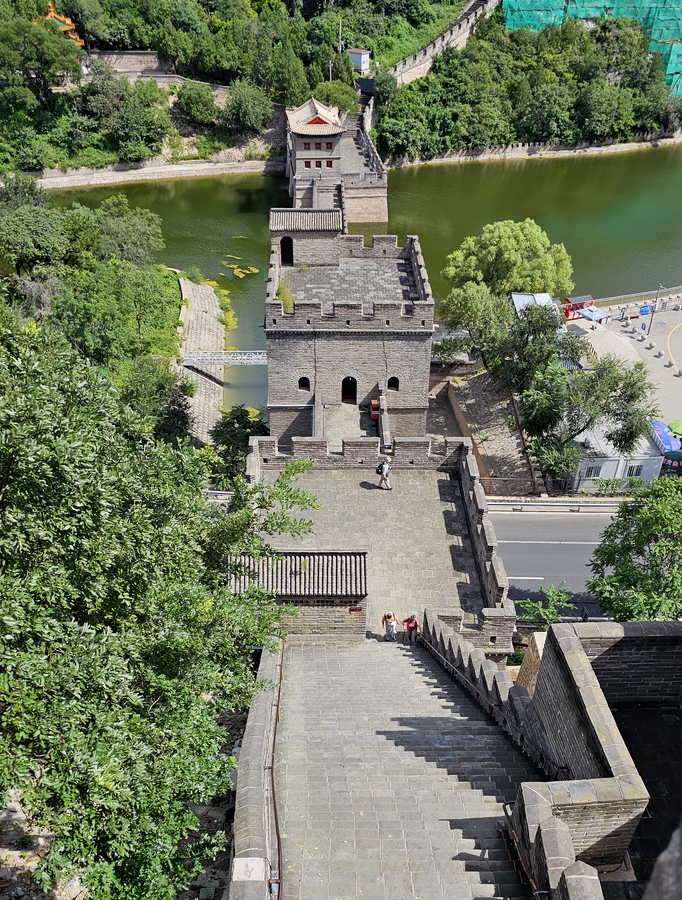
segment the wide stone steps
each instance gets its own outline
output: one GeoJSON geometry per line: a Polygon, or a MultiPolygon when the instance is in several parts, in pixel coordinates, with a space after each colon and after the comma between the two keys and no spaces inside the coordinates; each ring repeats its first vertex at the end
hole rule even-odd
{"type": "Polygon", "coordinates": [[[519,781],[540,779],[540,775],[502,731],[440,670],[420,647],[371,641],[359,644],[291,644],[285,651],[276,774],[283,839],[285,896],[290,900],[473,900],[486,897],[520,900],[528,895],[512,861],[502,828],[504,801],[513,801],[519,781]]]}

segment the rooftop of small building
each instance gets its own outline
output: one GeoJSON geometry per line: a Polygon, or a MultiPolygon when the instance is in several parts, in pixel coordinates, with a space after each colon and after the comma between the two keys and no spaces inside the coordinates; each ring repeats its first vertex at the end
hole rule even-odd
{"type": "Polygon", "coordinates": [[[368,300],[377,303],[415,302],[420,299],[410,260],[396,258],[341,258],[336,265],[315,266],[302,270],[291,268],[281,272],[282,281],[286,278],[295,302],[333,302],[360,303],[368,300]]]}
{"type": "Polygon", "coordinates": [[[576,438],[581,443],[589,445],[585,449],[586,455],[592,458],[597,457],[607,459],[619,459],[626,457],[630,460],[660,457],[661,453],[651,437],[647,436],[640,438],[637,445],[632,452],[626,454],[618,450],[607,439],[602,429],[597,428],[583,433],[576,438]]]}
{"type": "Polygon", "coordinates": [[[297,107],[287,107],[286,111],[288,126],[293,133],[304,135],[329,135],[344,132],[344,126],[341,120],[338,108],[326,106],[311,96],[309,100],[297,107]]]}
{"type": "Polygon", "coordinates": [[[522,311],[531,305],[537,305],[548,306],[556,309],[557,308],[549,293],[538,293],[512,292],[510,295],[510,300],[517,314],[520,315],[522,311]]]}
{"type": "Polygon", "coordinates": [[[335,208],[312,209],[306,208],[271,208],[269,226],[271,232],[326,231],[340,233],[344,231],[343,213],[341,209],[335,208]]]}

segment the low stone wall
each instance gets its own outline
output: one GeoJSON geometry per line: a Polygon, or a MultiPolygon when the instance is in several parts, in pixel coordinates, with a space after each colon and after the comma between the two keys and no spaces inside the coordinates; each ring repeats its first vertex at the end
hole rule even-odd
{"type": "Polygon", "coordinates": [[[510,674],[494,665],[460,633],[446,625],[435,610],[424,611],[424,638],[431,653],[541,767],[553,777],[562,776],[567,780],[521,784],[511,819],[515,840],[524,865],[539,890],[553,891],[564,900],[597,900],[603,896],[595,866],[621,863],[649,798],[623,741],[578,637],[581,626],[552,626],[546,642],[557,650],[554,655],[545,651],[540,662],[529,660],[539,672],[532,699],[523,683],[513,684],[510,674]],[[604,777],[576,778],[571,767],[576,763],[573,753],[551,738],[573,705],[592,730],[591,740],[598,742],[605,767],[604,777]],[[572,685],[572,693],[552,694],[545,706],[541,702],[544,692],[556,690],[556,685],[542,675],[544,668],[568,672],[572,685]]]}
{"type": "Polygon", "coordinates": [[[580,641],[610,705],[643,703],[653,705],[678,707],[682,694],[682,622],[674,621],[657,622],[605,623],[586,623],[580,626],[580,641]]]}
{"type": "Polygon", "coordinates": [[[282,625],[287,634],[288,643],[319,641],[336,641],[341,640],[364,641],[366,637],[367,623],[366,599],[347,601],[342,604],[329,601],[303,601],[299,603],[295,598],[286,602],[297,607],[297,614],[282,617],[282,625]]]}
{"type": "MultiPolygon", "coordinates": [[[[276,713],[276,694],[269,690],[263,690],[256,695],[249,711],[239,762],[235,806],[233,860],[231,883],[224,893],[224,900],[268,900],[271,896],[268,883],[273,870],[277,868],[277,846],[271,812],[273,800],[271,791],[270,770],[276,713]]],[[[259,666],[258,681],[279,682],[281,653],[271,654],[264,652],[259,666]]]]}

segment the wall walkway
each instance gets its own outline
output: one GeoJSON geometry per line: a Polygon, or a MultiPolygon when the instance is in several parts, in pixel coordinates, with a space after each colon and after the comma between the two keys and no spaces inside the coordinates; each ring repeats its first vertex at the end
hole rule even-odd
{"type": "Polygon", "coordinates": [[[286,900],[408,900],[477,900],[488,897],[520,898],[528,896],[513,866],[498,824],[503,818],[502,802],[514,799],[519,782],[538,779],[538,772],[498,727],[419,648],[376,642],[365,644],[291,645],[285,651],[276,766],[283,849],[283,884],[286,900]]]}

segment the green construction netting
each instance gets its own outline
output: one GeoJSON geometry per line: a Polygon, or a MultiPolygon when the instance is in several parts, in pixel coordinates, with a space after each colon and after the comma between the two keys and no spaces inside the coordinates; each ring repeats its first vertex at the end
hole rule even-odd
{"type": "Polygon", "coordinates": [[[506,26],[511,29],[525,27],[537,30],[549,24],[560,24],[566,16],[589,20],[604,16],[629,18],[639,20],[650,34],[650,50],[661,53],[667,80],[677,95],[682,95],[682,0],[672,0],[668,3],[663,0],[623,0],[615,6],[609,5],[613,0],[560,0],[502,0],[506,26]]]}

